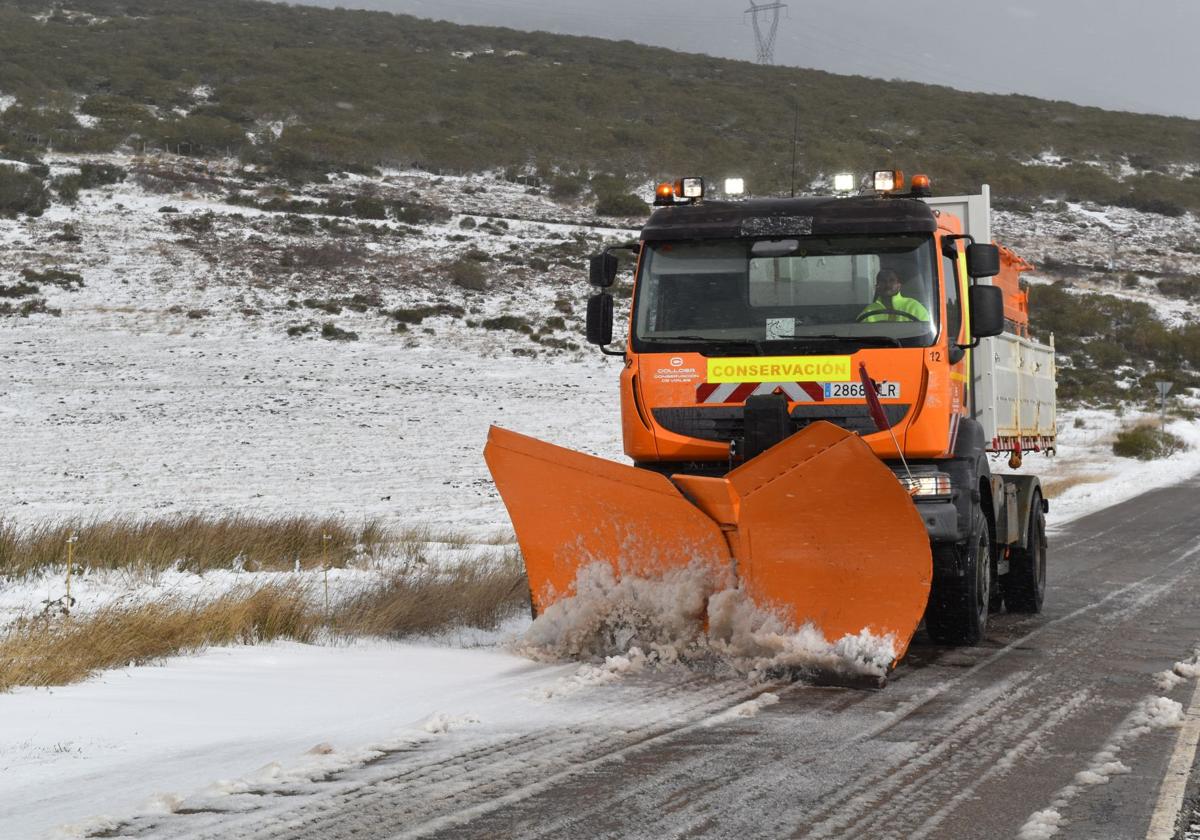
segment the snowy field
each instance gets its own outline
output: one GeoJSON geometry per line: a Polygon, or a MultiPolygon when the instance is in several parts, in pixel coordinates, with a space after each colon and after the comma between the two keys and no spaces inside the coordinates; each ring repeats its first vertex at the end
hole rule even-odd
{"type": "MultiPolygon", "coordinates": [[[[297,247],[295,238],[276,237],[259,212],[226,206],[201,191],[163,197],[126,185],[87,193],[78,209],[56,208],[37,221],[0,221],[0,284],[17,282],[22,265],[78,271],[86,282],[78,291],[46,289],[48,303],[63,313],[0,320],[0,473],[0,511],[20,527],[63,519],[144,518],[187,513],[340,516],[352,522],[376,518],[399,528],[440,526],[490,543],[511,533],[481,456],[487,429],[493,423],[604,457],[621,459],[616,361],[590,352],[548,350],[516,332],[485,331],[442,316],[404,334],[378,312],[345,312],[330,320],[359,334],[359,341],[329,341],[285,332],[300,316],[287,300],[373,290],[391,307],[453,302],[477,319],[515,312],[538,323],[574,305],[559,336],[579,336],[584,270],[554,266],[546,281],[491,262],[487,294],[446,287],[429,280],[441,253],[475,247],[498,257],[525,246],[614,237],[580,211],[559,209],[513,185],[489,182],[482,196],[451,180],[398,173],[382,186],[444,202],[455,214],[422,235],[354,241],[369,258],[350,273],[293,276],[274,286],[253,261],[237,262],[231,255],[297,247]],[[219,214],[207,251],[167,224],[166,203],[185,214],[219,214]],[[510,218],[502,234],[461,227],[466,216],[510,218]],[[67,222],[79,229],[83,244],[55,244],[67,222]]],[[[521,727],[524,720],[593,715],[596,690],[635,666],[626,661],[582,668],[530,661],[508,646],[529,624],[516,619],[496,634],[460,633],[422,643],[286,644],[216,650],[155,665],[110,671],[77,686],[0,695],[0,837],[75,836],[99,815],[175,809],[183,796],[220,796],[252,783],[220,779],[302,777],[363,760],[371,745],[434,740],[479,728],[521,727]]],[[[1150,465],[1111,456],[1112,435],[1136,416],[1082,410],[1061,415],[1058,457],[1028,454],[1024,471],[1039,473],[1051,489],[1050,527],[1200,471],[1200,428],[1178,420],[1169,425],[1191,448],[1150,465]]],[[[171,572],[146,580],[91,573],[76,583],[82,612],[135,590],[145,595],[216,596],[244,578],[233,570],[200,576],[171,572]]],[[[1000,223],[1036,252],[1068,228],[1080,233],[1104,225],[1086,245],[1100,258],[1114,229],[1136,231],[1136,214],[1079,210],[1075,220],[1002,218],[1000,223]]],[[[56,572],[2,586],[0,623],[61,595],[62,577],[56,572]]],[[[351,583],[370,569],[349,569],[334,576],[351,583]]]]}

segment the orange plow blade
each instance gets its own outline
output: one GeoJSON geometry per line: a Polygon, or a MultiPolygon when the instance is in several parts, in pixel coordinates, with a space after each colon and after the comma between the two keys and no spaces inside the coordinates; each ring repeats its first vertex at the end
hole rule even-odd
{"type": "Polygon", "coordinates": [[[571,592],[577,571],[595,562],[609,563],[618,574],[652,575],[700,561],[727,567],[755,603],[780,615],[797,628],[810,623],[831,642],[866,631],[877,637],[892,636],[897,661],[903,656],[923,614],[928,598],[932,565],[927,533],[912,501],[892,473],[857,436],[829,423],[817,422],[720,478],[679,475],[671,477],[585,455],[493,426],[484,455],[510,516],[523,554],[536,608],[540,611],[571,592]]]}

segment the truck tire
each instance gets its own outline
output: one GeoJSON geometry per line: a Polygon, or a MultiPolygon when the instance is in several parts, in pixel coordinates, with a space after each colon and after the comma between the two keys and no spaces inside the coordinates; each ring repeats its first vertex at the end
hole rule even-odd
{"type": "Polygon", "coordinates": [[[965,544],[935,547],[935,552],[953,552],[955,556],[947,559],[964,570],[962,576],[935,575],[925,618],[926,630],[935,643],[947,645],[975,645],[983,638],[989,613],[992,585],[991,537],[987,521],[980,509],[974,513],[970,536],[965,544]]]}
{"type": "Polygon", "coordinates": [[[1041,612],[1044,601],[1046,578],[1047,541],[1045,531],[1045,520],[1041,496],[1035,492],[1032,503],[1025,548],[1013,549],[1010,553],[1010,572],[1002,577],[1001,584],[1006,607],[1009,612],[1034,614],[1041,612]]]}

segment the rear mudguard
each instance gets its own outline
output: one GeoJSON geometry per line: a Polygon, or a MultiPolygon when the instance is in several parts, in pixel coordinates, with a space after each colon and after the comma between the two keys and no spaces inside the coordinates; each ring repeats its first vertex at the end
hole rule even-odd
{"type": "Polygon", "coordinates": [[[926,529],[908,493],[858,436],[829,423],[816,422],[720,478],[685,475],[671,477],[585,455],[493,426],[484,455],[512,520],[524,558],[535,606],[539,611],[571,594],[577,571],[597,561],[611,565],[618,575],[652,576],[699,562],[725,569],[758,605],[775,612],[798,629],[809,622],[831,642],[866,631],[878,637],[892,636],[897,661],[904,655],[928,601],[932,562],[926,529]]]}

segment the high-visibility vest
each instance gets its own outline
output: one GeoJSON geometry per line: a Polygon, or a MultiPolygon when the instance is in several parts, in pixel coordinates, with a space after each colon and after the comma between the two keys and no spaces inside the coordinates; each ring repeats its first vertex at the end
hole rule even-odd
{"type": "Polygon", "coordinates": [[[889,305],[878,299],[874,300],[863,310],[864,314],[877,310],[878,314],[868,316],[861,319],[864,323],[910,321],[911,319],[886,311],[893,310],[910,314],[918,321],[926,322],[930,320],[929,312],[921,303],[914,299],[905,297],[900,294],[896,294],[889,305]]]}

